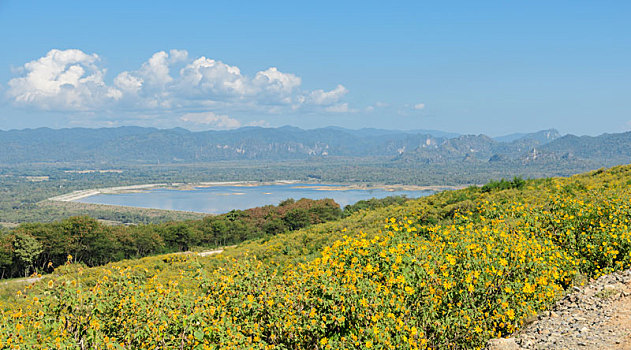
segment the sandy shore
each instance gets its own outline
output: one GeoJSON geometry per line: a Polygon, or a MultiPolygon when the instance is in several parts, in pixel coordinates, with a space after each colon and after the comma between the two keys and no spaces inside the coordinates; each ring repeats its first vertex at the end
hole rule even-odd
{"type": "MultiPolygon", "coordinates": [[[[245,187],[251,187],[269,185],[292,184],[301,183],[301,181],[295,180],[279,180],[266,182],[250,181],[210,182],[188,183],[169,183],[148,184],[79,190],[69,193],[49,198],[48,200],[66,202],[73,201],[101,194],[114,194],[142,192],[158,188],[162,188],[189,191],[204,187],[234,186],[245,187]]],[[[431,186],[401,185],[377,185],[355,184],[332,184],[312,183],[316,186],[298,186],[292,187],[297,189],[308,188],[321,191],[371,190],[372,189],[379,189],[393,192],[396,191],[434,191],[453,190],[465,188],[468,185],[452,186],[441,186],[437,185],[431,186]]]]}
{"type": "Polygon", "coordinates": [[[250,187],[266,185],[299,183],[295,180],[280,180],[278,181],[263,182],[253,181],[240,181],[218,182],[181,183],[169,183],[147,184],[101,188],[74,191],[69,193],[49,198],[47,200],[56,201],[74,201],[100,194],[110,194],[133,193],[142,192],[158,188],[162,188],[180,190],[194,190],[197,188],[227,186],[235,186],[250,187]]]}
{"type": "Polygon", "coordinates": [[[291,188],[300,189],[310,189],[320,191],[336,191],[359,190],[373,190],[378,189],[392,192],[397,191],[434,191],[436,192],[446,190],[453,190],[465,188],[468,186],[428,186],[406,185],[366,185],[362,184],[342,185],[337,185],[323,184],[320,186],[295,186],[291,188]]]}
{"type": "Polygon", "coordinates": [[[216,187],[223,186],[246,187],[252,187],[268,185],[289,184],[298,183],[301,181],[295,180],[280,180],[276,181],[269,181],[265,182],[253,181],[241,181],[219,182],[210,182],[188,183],[175,183],[166,188],[172,189],[181,190],[194,190],[198,188],[216,187]]]}
{"type": "Polygon", "coordinates": [[[156,188],[165,187],[169,184],[161,183],[163,184],[148,184],[103,188],[73,191],[73,192],[66,194],[49,198],[48,200],[57,201],[74,201],[80,199],[89,197],[100,194],[111,194],[128,193],[144,191],[156,188]]]}

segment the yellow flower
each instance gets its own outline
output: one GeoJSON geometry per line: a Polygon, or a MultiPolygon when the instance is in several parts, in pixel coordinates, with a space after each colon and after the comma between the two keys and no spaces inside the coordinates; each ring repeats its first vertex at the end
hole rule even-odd
{"type": "Polygon", "coordinates": [[[535,286],[527,282],[526,282],[522,290],[525,293],[534,293],[535,289],[535,286]]]}
{"type": "Polygon", "coordinates": [[[510,320],[514,320],[515,318],[515,313],[513,309],[511,309],[506,312],[506,313],[508,316],[510,320]]]}

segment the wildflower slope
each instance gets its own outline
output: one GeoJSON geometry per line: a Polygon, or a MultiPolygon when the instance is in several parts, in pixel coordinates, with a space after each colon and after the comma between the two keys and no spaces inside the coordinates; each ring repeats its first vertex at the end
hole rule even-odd
{"type": "Polygon", "coordinates": [[[628,226],[631,215],[631,167],[624,166],[570,177],[494,183],[490,186],[445,192],[396,206],[359,212],[341,220],[243,244],[211,258],[190,254],[168,255],[120,262],[88,270],[72,263],[57,269],[55,273],[0,303],[0,348],[91,348],[282,349],[373,348],[378,349],[481,348],[489,338],[505,336],[519,329],[528,318],[553,304],[570,287],[585,279],[628,268],[631,263],[631,239],[628,226]]]}

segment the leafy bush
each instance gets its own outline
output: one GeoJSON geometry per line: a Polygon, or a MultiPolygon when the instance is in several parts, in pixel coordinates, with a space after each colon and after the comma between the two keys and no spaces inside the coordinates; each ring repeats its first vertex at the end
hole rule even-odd
{"type": "Polygon", "coordinates": [[[498,181],[493,180],[481,187],[481,191],[484,192],[499,191],[509,189],[522,189],[527,182],[520,177],[514,177],[513,180],[508,180],[502,179],[498,181]]]}

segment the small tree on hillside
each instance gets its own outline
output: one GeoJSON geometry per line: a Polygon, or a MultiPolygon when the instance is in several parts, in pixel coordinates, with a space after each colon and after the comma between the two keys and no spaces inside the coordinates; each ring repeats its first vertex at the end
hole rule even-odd
{"type": "MultiPolygon", "coordinates": [[[[0,243],[0,269],[2,269],[2,273],[0,279],[4,277],[6,268],[11,266],[13,262],[13,247],[11,242],[4,241],[0,243]]],[[[8,237],[0,237],[4,239],[8,237]]]]}
{"type": "Polygon", "coordinates": [[[32,269],[34,260],[38,255],[42,253],[42,245],[34,237],[22,233],[18,233],[15,237],[14,249],[14,253],[17,258],[24,267],[25,271],[25,278],[29,275],[30,270],[32,269]]]}
{"type": "Polygon", "coordinates": [[[295,208],[291,210],[286,213],[283,219],[286,223],[290,230],[297,230],[301,228],[309,226],[311,222],[308,212],[304,209],[295,208]]]}

